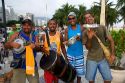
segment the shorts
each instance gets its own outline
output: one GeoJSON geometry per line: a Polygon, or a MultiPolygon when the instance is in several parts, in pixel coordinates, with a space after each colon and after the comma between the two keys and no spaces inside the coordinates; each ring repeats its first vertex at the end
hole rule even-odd
{"type": "Polygon", "coordinates": [[[48,71],[44,71],[44,75],[45,83],[53,83],[54,81],[58,81],[58,78],[52,74],[48,71]]]}
{"type": "Polygon", "coordinates": [[[68,54],[67,53],[67,57],[69,61],[69,65],[70,63],[75,69],[78,77],[80,77],[84,75],[85,75],[85,70],[84,63],[84,59],[83,55],[79,56],[75,56],[75,57],[68,54]]]}
{"type": "Polygon", "coordinates": [[[86,65],[86,76],[85,74],[86,79],[90,81],[94,81],[95,80],[96,72],[97,74],[97,69],[98,69],[102,76],[103,80],[107,81],[111,81],[112,79],[110,68],[108,62],[104,59],[99,62],[94,61],[90,60],[87,60],[86,65]]]}

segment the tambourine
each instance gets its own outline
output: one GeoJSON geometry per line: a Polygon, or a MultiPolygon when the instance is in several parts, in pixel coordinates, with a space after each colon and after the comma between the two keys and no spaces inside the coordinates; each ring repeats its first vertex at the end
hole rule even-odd
{"type": "Polygon", "coordinates": [[[19,48],[14,48],[13,51],[17,54],[22,53],[25,49],[24,45],[22,44],[24,43],[22,39],[17,39],[13,41],[21,45],[19,48]]]}

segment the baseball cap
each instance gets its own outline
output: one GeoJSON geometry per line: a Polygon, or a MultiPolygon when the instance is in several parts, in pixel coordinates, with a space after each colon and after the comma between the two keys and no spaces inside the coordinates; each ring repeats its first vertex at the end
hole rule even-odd
{"type": "Polygon", "coordinates": [[[67,15],[69,16],[67,17],[72,16],[76,17],[76,14],[73,12],[71,12],[67,15]]]}
{"type": "Polygon", "coordinates": [[[26,23],[30,24],[28,25],[33,25],[33,23],[30,19],[26,19],[22,21],[22,25],[26,23]]]}

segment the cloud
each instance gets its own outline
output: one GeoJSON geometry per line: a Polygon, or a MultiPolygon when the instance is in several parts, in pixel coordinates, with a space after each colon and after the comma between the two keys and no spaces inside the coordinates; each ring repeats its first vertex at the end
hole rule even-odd
{"type": "MultiPolygon", "coordinates": [[[[68,3],[72,5],[79,6],[77,5],[81,4],[85,5],[87,8],[91,8],[89,7],[93,4],[92,3],[96,1],[97,2],[101,1],[99,0],[5,0],[6,5],[12,6],[17,13],[21,14],[28,13],[26,12],[32,13],[36,16],[42,16],[53,17],[51,16],[55,13],[55,9],[56,10],[62,6],[64,4],[68,3]],[[46,6],[47,4],[47,8],[46,10],[46,6]]],[[[112,1],[116,1],[114,0],[109,0],[112,1]]]]}

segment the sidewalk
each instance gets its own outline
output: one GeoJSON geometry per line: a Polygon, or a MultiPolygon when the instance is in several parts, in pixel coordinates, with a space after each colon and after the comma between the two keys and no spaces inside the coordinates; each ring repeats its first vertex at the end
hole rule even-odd
{"type": "MultiPolygon", "coordinates": [[[[43,76],[44,72],[40,67],[39,70],[40,83],[45,83],[44,78],[43,76]]],[[[97,74],[95,83],[103,83],[101,75],[98,73],[97,74]]],[[[10,55],[12,55],[10,51],[9,55],[8,59],[7,57],[5,61],[9,61],[5,63],[10,63],[10,60],[11,62],[13,57],[10,55]]],[[[37,53],[36,61],[37,61],[39,67],[39,62],[41,58],[41,53],[37,53]]],[[[9,64],[6,64],[4,67],[5,70],[3,71],[6,72],[11,70],[11,68],[9,66],[9,64]]],[[[88,83],[88,81],[84,78],[86,77],[82,77],[82,82],[80,83],[88,83]]],[[[64,82],[60,80],[59,79],[59,83],[66,83],[64,82]]],[[[73,82],[76,83],[76,80],[73,82]]],[[[27,79],[26,82],[27,83],[28,83],[27,79]]]]}
{"type": "MultiPolygon", "coordinates": [[[[45,83],[44,78],[43,76],[44,72],[43,70],[39,68],[39,73],[40,79],[40,83],[45,83]]],[[[98,73],[97,72],[97,76],[95,82],[96,83],[103,83],[101,75],[98,73]]],[[[39,66],[39,62],[41,58],[41,53],[37,53],[37,54],[36,60],[38,64],[39,66]]],[[[88,83],[88,81],[84,78],[86,77],[82,77],[82,82],[80,83],[88,83]]],[[[63,81],[59,80],[59,83],[65,83],[63,81]]],[[[76,79],[75,82],[73,83],[76,83],[76,79]]],[[[28,83],[28,82],[27,81],[27,83],[28,83]]]]}

